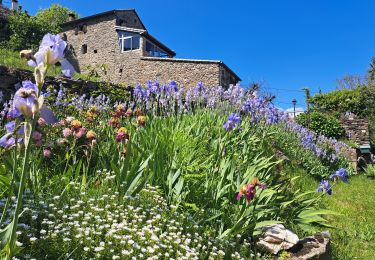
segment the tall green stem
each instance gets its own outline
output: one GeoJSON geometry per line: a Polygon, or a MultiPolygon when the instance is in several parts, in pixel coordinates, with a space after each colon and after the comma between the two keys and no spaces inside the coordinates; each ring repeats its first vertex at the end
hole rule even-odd
{"type": "MultiPolygon", "coordinates": [[[[29,131],[24,131],[29,135],[27,138],[28,142],[25,142],[25,151],[24,155],[22,168],[21,177],[20,181],[16,207],[13,220],[13,224],[12,229],[10,241],[10,252],[9,259],[12,259],[14,255],[13,251],[16,238],[16,231],[18,223],[18,219],[22,203],[22,199],[26,181],[27,173],[26,167],[27,167],[29,155],[30,154],[29,149],[30,149],[31,135],[35,127],[35,119],[33,118],[31,125],[31,130],[29,131]]],[[[27,120],[25,123],[28,124],[27,120]]],[[[25,124],[25,128],[27,127],[25,124]]]]}
{"type": "MultiPolygon", "coordinates": [[[[8,210],[11,200],[15,179],[17,164],[17,143],[13,152],[13,162],[12,177],[9,189],[9,193],[8,196],[3,212],[2,216],[0,220],[0,226],[2,225],[5,219],[6,214],[8,210]]],[[[17,135],[16,138],[17,140],[17,135]]]]}

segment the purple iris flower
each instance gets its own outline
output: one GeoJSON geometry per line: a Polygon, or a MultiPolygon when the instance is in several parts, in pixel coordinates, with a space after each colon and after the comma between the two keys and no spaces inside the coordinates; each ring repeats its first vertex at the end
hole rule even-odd
{"type": "Polygon", "coordinates": [[[50,58],[49,63],[51,64],[55,64],[64,58],[64,52],[67,45],[67,43],[61,39],[62,38],[58,35],[54,35],[47,33],[43,38],[40,46],[38,52],[34,55],[35,57],[36,63],[33,65],[38,65],[44,63],[47,52],[50,51],[50,58]]]}
{"type": "Polygon", "coordinates": [[[7,132],[7,134],[6,134],[0,138],[0,145],[1,147],[8,148],[16,144],[16,139],[17,137],[18,143],[23,141],[23,139],[22,138],[18,138],[19,135],[23,135],[24,133],[24,128],[22,125],[20,128],[17,132],[17,134],[16,138],[12,135],[14,131],[15,125],[15,121],[11,121],[5,125],[5,128],[7,132]]]}
{"type": "Polygon", "coordinates": [[[17,110],[13,113],[19,116],[20,112],[27,117],[30,117],[32,114],[32,107],[36,98],[38,94],[38,90],[37,86],[30,81],[23,81],[22,83],[22,87],[16,91],[13,103],[13,110],[17,110]]]}
{"type": "Polygon", "coordinates": [[[228,131],[230,131],[234,129],[240,122],[241,118],[239,117],[241,116],[235,113],[232,113],[228,118],[226,122],[223,126],[224,129],[228,131]]]}
{"type": "Polygon", "coordinates": [[[43,38],[38,51],[34,56],[36,60],[29,60],[28,63],[29,66],[35,67],[39,65],[44,65],[46,55],[49,54],[48,60],[49,64],[55,64],[59,62],[62,68],[62,72],[66,77],[70,77],[76,72],[74,68],[64,57],[64,52],[67,46],[66,42],[62,40],[60,36],[47,33],[43,38]]]}
{"type": "Polygon", "coordinates": [[[233,121],[227,120],[229,121],[226,121],[224,125],[223,124],[223,128],[228,131],[229,131],[233,130],[236,126],[236,125],[233,121]]]}
{"type": "Polygon", "coordinates": [[[348,180],[348,175],[345,169],[343,168],[341,168],[339,169],[329,177],[333,180],[340,179],[344,182],[346,183],[350,182],[348,180]]]}
{"type": "Polygon", "coordinates": [[[332,195],[333,192],[330,184],[328,180],[324,180],[323,178],[319,184],[318,189],[317,187],[317,192],[324,192],[328,194],[328,195],[332,195]]]}
{"type": "Polygon", "coordinates": [[[233,113],[228,117],[228,121],[232,121],[237,124],[239,123],[241,119],[239,114],[235,113],[233,113]]]}
{"type": "Polygon", "coordinates": [[[199,94],[204,91],[205,87],[204,83],[202,82],[198,82],[197,86],[194,88],[194,92],[195,94],[199,94]]]}
{"type": "Polygon", "coordinates": [[[178,92],[179,88],[178,90],[178,86],[176,82],[172,80],[172,81],[169,82],[168,85],[170,89],[176,92],[178,92]]]}
{"type": "MultiPolygon", "coordinates": [[[[14,145],[15,145],[16,141],[14,137],[11,136],[13,135],[9,133],[5,135],[0,138],[0,146],[4,148],[8,148],[14,145]]],[[[20,138],[19,137],[18,142],[22,142],[22,140],[24,139],[20,138]]]]}
{"type": "MultiPolygon", "coordinates": [[[[22,88],[18,89],[15,95],[13,102],[13,109],[9,112],[11,118],[15,118],[19,117],[23,114],[24,116],[28,117],[32,116],[32,108],[35,102],[36,98],[38,94],[38,89],[36,85],[30,81],[22,81],[22,88]]],[[[51,110],[44,105],[40,110],[40,117],[44,119],[48,123],[52,124],[58,121],[51,110]]]]}

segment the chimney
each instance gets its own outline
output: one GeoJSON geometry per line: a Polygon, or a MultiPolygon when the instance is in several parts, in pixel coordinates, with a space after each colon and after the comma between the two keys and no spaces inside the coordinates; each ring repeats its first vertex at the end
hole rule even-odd
{"type": "Polygon", "coordinates": [[[11,9],[11,10],[18,11],[18,0],[12,0],[11,9]]]}
{"type": "Polygon", "coordinates": [[[76,15],[73,13],[69,13],[69,16],[68,21],[74,21],[76,19],[76,15]]]}

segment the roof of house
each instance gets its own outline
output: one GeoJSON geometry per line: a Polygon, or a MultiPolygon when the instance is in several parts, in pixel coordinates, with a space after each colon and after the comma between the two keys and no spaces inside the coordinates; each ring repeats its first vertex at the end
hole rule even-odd
{"type": "Polygon", "coordinates": [[[65,27],[71,25],[72,25],[86,21],[87,21],[101,17],[102,17],[113,14],[116,15],[116,13],[125,12],[134,12],[134,13],[138,18],[143,28],[146,28],[139,17],[135,9],[115,9],[113,10],[112,10],[96,14],[73,20],[74,21],[69,21],[62,24],[61,23],[61,27],[65,27]]]}

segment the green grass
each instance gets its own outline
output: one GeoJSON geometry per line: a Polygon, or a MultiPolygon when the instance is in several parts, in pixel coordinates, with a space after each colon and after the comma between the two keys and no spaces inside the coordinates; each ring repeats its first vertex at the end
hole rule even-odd
{"type": "MultiPolygon", "coordinates": [[[[0,48],[0,64],[9,68],[13,68],[22,69],[30,71],[34,71],[33,67],[32,67],[28,65],[26,60],[25,59],[21,59],[19,55],[19,52],[14,51],[0,48]]],[[[53,65],[50,69],[49,71],[49,75],[52,76],[56,76],[61,74],[61,68],[53,65]]]]}
{"type": "Polygon", "coordinates": [[[16,68],[28,70],[32,71],[32,67],[28,66],[26,60],[20,58],[18,52],[13,51],[5,49],[0,49],[0,64],[6,66],[10,68],[16,68]]]}
{"type": "MultiPolygon", "coordinates": [[[[329,220],[329,224],[334,227],[329,229],[332,236],[332,241],[333,259],[345,260],[346,259],[357,259],[370,260],[375,259],[375,181],[362,174],[350,177],[349,185],[341,182],[333,186],[333,195],[323,197],[322,206],[339,214],[332,215],[325,217],[329,220]]],[[[318,184],[318,180],[314,179],[301,169],[293,167],[295,175],[302,176],[296,182],[296,187],[305,190],[310,190],[316,188],[318,184]]]]}
{"type": "Polygon", "coordinates": [[[349,185],[342,183],[335,185],[333,195],[325,198],[324,202],[327,208],[328,208],[341,214],[329,217],[330,223],[336,228],[331,230],[333,239],[332,243],[335,259],[368,259],[370,260],[375,258],[375,180],[371,180],[363,175],[351,177],[349,185]]]}

